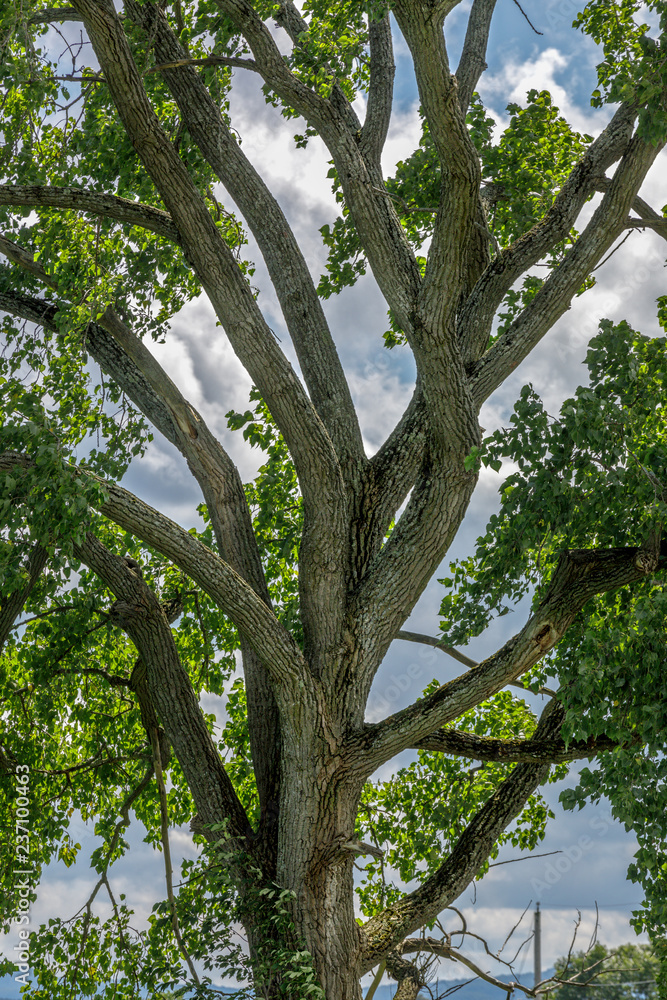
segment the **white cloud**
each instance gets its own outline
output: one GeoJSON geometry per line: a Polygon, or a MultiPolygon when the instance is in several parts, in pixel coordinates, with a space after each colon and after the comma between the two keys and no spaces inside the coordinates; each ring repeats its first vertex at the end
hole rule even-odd
{"type": "MultiPolygon", "coordinates": [[[[541,952],[543,973],[552,968],[556,959],[566,955],[576,932],[575,951],[587,949],[598,921],[597,937],[610,948],[629,942],[645,941],[645,937],[638,938],[628,924],[627,916],[622,910],[601,910],[597,915],[594,908],[581,910],[581,921],[577,930],[578,913],[575,908],[543,909],[541,920],[541,952]]],[[[506,937],[521,918],[524,909],[511,907],[481,908],[467,906],[461,908],[469,930],[486,941],[491,952],[495,953],[502,947],[506,937]]],[[[506,961],[513,960],[519,947],[524,941],[528,942],[512,964],[522,984],[532,985],[534,961],[532,935],[534,923],[534,907],[527,912],[500,957],[506,961]]],[[[506,975],[509,971],[485,953],[482,944],[468,937],[460,950],[484,969],[496,975],[506,975]]],[[[440,978],[452,979],[467,978],[465,967],[445,961],[439,964],[440,978]]],[[[443,922],[446,929],[450,932],[462,926],[454,913],[448,913],[443,922]]],[[[462,938],[458,937],[453,940],[458,945],[462,938]]]]}
{"type": "MultiPolygon", "coordinates": [[[[609,109],[599,110],[585,108],[572,100],[572,87],[558,83],[557,75],[567,69],[573,74],[579,71],[573,55],[565,53],[554,47],[549,47],[530,59],[508,59],[499,71],[492,75],[486,74],[480,80],[479,91],[484,101],[490,105],[497,114],[502,114],[508,102],[525,105],[527,92],[531,89],[550,91],[555,104],[568,122],[578,131],[596,135],[604,126],[611,116],[609,109]]],[[[577,51],[577,61],[583,54],[577,51]]]]}

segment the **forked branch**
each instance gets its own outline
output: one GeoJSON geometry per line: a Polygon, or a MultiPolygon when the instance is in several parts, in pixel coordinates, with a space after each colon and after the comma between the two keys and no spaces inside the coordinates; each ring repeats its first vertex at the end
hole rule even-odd
{"type": "Polygon", "coordinates": [[[478,358],[487,343],[494,317],[505,295],[521,275],[538,262],[557,244],[567,237],[587,199],[596,189],[596,181],[626,150],[630,141],[637,110],[623,103],[599,137],[589,146],[581,160],[574,168],[543,218],[527,233],[493,259],[479,279],[459,317],[459,333],[466,356],[472,359],[478,358]]]}
{"type": "Polygon", "coordinates": [[[439,729],[517,678],[537,662],[556,645],[585,603],[595,595],[637,582],[656,570],[660,561],[658,536],[652,535],[643,548],[571,550],[562,553],[545,596],[521,632],[512,638],[496,653],[465,674],[443,685],[431,695],[373,726],[366,726],[364,732],[350,743],[356,761],[365,760],[367,775],[403,749],[416,746],[439,729]]]}
{"type": "Polygon", "coordinates": [[[559,265],[551,273],[534,298],[480,360],[470,373],[472,390],[478,407],[529,353],[569,307],[572,299],[587,277],[624,230],[629,210],[648,171],[662,148],[635,134],[615,173],[612,182],[587,226],[559,265]]]}
{"type": "MultiPolygon", "coordinates": [[[[548,763],[533,764],[523,763],[516,766],[509,778],[505,780],[469,823],[446,861],[414,891],[367,922],[361,929],[365,942],[363,968],[364,972],[373,967],[382,957],[421,927],[435,920],[440,912],[460,895],[488,857],[500,833],[520,813],[531,794],[546,780],[550,767],[548,763]]],[[[542,713],[535,735],[538,740],[551,740],[558,737],[564,716],[562,707],[551,700],[542,713]]]]}

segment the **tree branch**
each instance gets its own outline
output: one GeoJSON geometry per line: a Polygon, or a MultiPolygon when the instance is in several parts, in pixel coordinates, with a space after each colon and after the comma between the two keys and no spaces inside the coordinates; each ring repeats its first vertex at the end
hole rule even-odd
{"type": "Polygon", "coordinates": [[[43,23],[55,22],[80,21],[81,18],[77,10],[73,7],[55,7],[51,8],[46,8],[33,12],[28,18],[29,22],[38,24],[43,23]]]}
{"type": "MultiPolygon", "coordinates": [[[[29,273],[50,288],[54,290],[57,286],[53,277],[47,274],[44,268],[39,262],[34,260],[33,255],[0,233],[0,252],[10,260],[29,273]]],[[[18,302],[22,297],[16,292],[15,297],[18,302]]],[[[10,293],[10,297],[15,293],[10,293]]]]}
{"type": "Polygon", "coordinates": [[[229,249],[221,238],[202,197],[195,187],[186,167],[162,130],[141,82],[120,22],[110,1],[77,0],[76,7],[82,16],[124,126],[179,230],[186,253],[228,334],[235,351],[265,399],[285,437],[299,472],[306,503],[315,493],[319,508],[337,481],[336,469],[328,440],[299,381],[282,353],[261,314],[249,286],[229,249]]]}
{"type": "Polygon", "coordinates": [[[384,545],[371,562],[352,599],[351,610],[364,631],[358,636],[363,653],[358,662],[358,698],[365,704],[375,674],[390,644],[411,612],[452,542],[463,519],[476,484],[476,474],[464,470],[463,455],[441,454],[427,445],[417,481],[404,511],[384,545]]]}
{"type": "MultiPolygon", "coordinates": [[[[291,73],[270,33],[248,0],[216,0],[217,6],[228,15],[247,40],[266,83],[284,101],[316,128],[331,153],[342,186],[346,204],[375,277],[387,301],[395,313],[402,328],[408,329],[415,298],[422,279],[416,261],[390,199],[384,197],[382,175],[363,159],[359,143],[359,125],[347,101],[342,102],[335,87],[331,99],[322,98],[303,84],[291,73]]],[[[282,3],[283,10],[288,10],[294,5],[282,3]]]]}
{"type": "MultiPolygon", "coordinates": [[[[414,891],[367,922],[361,929],[365,944],[362,965],[362,974],[375,965],[386,953],[400,944],[405,937],[437,918],[438,914],[458,896],[475,876],[491,851],[499,835],[521,811],[529,797],[548,776],[550,765],[546,763],[533,764],[523,763],[517,765],[508,779],[503,782],[468,825],[446,861],[414,891]]],[[[535,739],[548,741],[558,737],[564,716],[563,708],[551,700],[543,711],[535,735],[535,739]]]]}
{"type": "Polygon", "coordinates": [[[562,314],[569,308],[571,300],[586,278],[625,228],[625,223],[633,201],[646,174],[662,148],[635,136],[616,171],[612,183],[582,234],[568,252],[560,265],[554,269],[533,300],[472,369],[469,377],[477,407],[493,392],[536,345],[562,314]]]}
{"type": "Polygon", "coordinates": [[[112,219],[133,226],[141,227],[178,244],[180,243],[178,231],[169,214],[156,208],[113,195],[104,194],[73,187],[56,187],[37,185],[20,186],[16,185],[0,185],[0,205],[36,207],[48,207],[85,212],[112,219]]]}
{"type": "MultiPolygon", "coordinates": [[[[409,326],[404,327],[421,377],[435,446],[441,442],[451,451],[460,446],[467,452],[476,441],[477,430],[471,417],[471,405],[460,352],[456,318],[460,307],[461,290],[466,284],[471,258],[476,258],[479,240],[474,222],[479,212],[480,164],[459,105],[456,80],[450,73],[441,17],[437,17],[431,10],[407,0],[396,0],[393,11],[412,54],[421,103],[441,166],[440,198],[424,278],[409,326]]],[[[485,261],[488,257],[488,245],[484,241],[485,261]]]]}
{"type": "Polygon", "coordinates": [[[370,66],[370,81],[365,121],[361,133],[360,147],[363,157],[374,164],[379,169],[381,156],[387,136],[392,109],[395,69],[389,12],[380,20],[374,20],[369,16],[370,66]]]}
{"type": "Polygon", "coordinates": [[[169,62],[156,64],[145,71],[144,75],[185,66],[197,66],[220,65],[247,69],[255,72],[259,72],[257,65],[253,60],[241,58],[212,55],[207,57],[195,58],[185,58],[169,62]]]}
{"type": "MultiPolygon", "coordinates": [[[[395,638],[424,644],[437,648],[469,668],[476,668],[480,664],[454,648],[447,645],[441,640],[427,635],[400,630],[397,634],[395,638]]],[[[535,693],[542,694],[546,694],[552,697],[556,695],[550,688],[542,687],[535,693]]],[[[509,684],[519,689],[526,690],[525,685],[520,682],[516,681],[509,684]]]]}
{"type": "Polygon", "coordinates": [[[426,984],[420,972],[415,964],[402,958],[398,951],[390,951],[386,957],[386,969],[390,976],[398,982],[398,987],[394,995],[394,1000],[417,1000],[420,988],[426,984]]]}
{"type": "MultiPolygon", "coordinates": [[[[291,39],[295,48],[304,48],[304,36],[312,36],[309,23],[304,19],[297,7],[291,0],[279,0],[274,16],[275,20],[287,33],[291,39]]],[[[356,133],[360,132],[362,127],[355,110],[346,96],[334,72],[330,72],[330,77],[333,81],[329,100],[334,111],[342,117],[348,129],[356,133]]],[[[329,64],[325,63],[326,69],[330,70],[329,64]]]]}
{"type": "Polygon", "coordinates": [[[658,565],[660,547],[652,535],[644,547],[590,550],[569,550],[562,553],[545,596],[521,632],[514,636],[496,653],[468,672],[443,685],[431,695],[375,725],[367,726],[362,734],[353,738],[349,745],[355,767],[362,766],[365,774],[370,775],[384,762],[408,747],[413,747],[442,727],[519,677],[558,643],[581,608],[595,595],[637,582],[655,571],[658,565]]]}
{"type": "Polygon", "coordinates": [[[473,93],[482,74],[487,69],[486,52],[492,18],[497,0],[474,0],[469,17],[465,39],[458,67],[456,71],[459,105],[463,114],[467,112],[473,93]]]}
{"type": "MultiPolygon", "coordinates": [[[[284,686],[291,689],[285,700],[291,705],[296,688],[303,693],[303,682],[309,675],[302,653],[290,634],[278,621],[270,609],[246,582],[221,558],[183,528],[120,486],[70,466],[72,476],[83,475],[98,482],[106,495],[98,507],[102,514],[163,554],[195,581],[227,615],[259,655],[278,689],[284,686]]],[[[5,452],[0,455],[0,470],[18,470],[32,466],[32,461],[21,453],[5,452]]]]}
{"type": "Polygon", "coordinates": [[[362,580],[372,560],[379,552],[393,518],[412,487],[420,469],[425,442],[425,427],[427,423],[427,414],[420,379],[410,402],[400,421],[378,451],[370,460],[364,472],[360,488],[355,499],[355,509],[352,516],[352,523],[364,524],[364,531],[353,534],[351,560],[355,585],[362,580]]]}
{"type": "Polygon", "coordinates": [[[173,889],[173,869],[171,859],[169,836],[168,803],[167,794],[162,767],[158,729],[154,726],[149,733],[153,754],[153,765],[159,794],[161,821],[161,835],[167,892],[167,898],[171,912],[172,928],[178,947],[188,966],[191,975],[198,988],[201,984],[200,980],[184,942],[181,934],[176,907],[176,901],[173,889]]]}
{"type": "Polygon", "coordinates": [[[176,101],[189,133],[238,206],[259,246],[283,312],[311,398],[330,436],[347,477],[353,480],[365,460],[362,438],[346,379],[321,304],[304,258],[282,210],[260,176],[246,157],[210,95],[201,77],[183,62],[187,53],[172,31],[164,14],[153,5],[128,0],[126,10],[135,23],[140,24],[151,37],[162,74],[176,101]],[[183,66],[177,71],[168,68],[179,65],[183,66]]]}
{"type": "Polygon", "coordinates": [[[215,824],[229,819],[231,837],[247,840],[253,834],[250,824],[211,738],[188,676],[180,660],[169,625],[156,596],[139,575],[131,570],[123,559],[112,554],[89,532],[81,544],[75,547],[75,554],[91,568],[117,597],[113,610],[114,621],[125,631],[136,646],[146,670],[146,678],[151,698],[161,718],[168,738],[173,747],[194,798],[198,812],[205,824],[215,824]]]}
{"type": "Polygon", "coordinates": [[[589,147],[579,163],[574,168],[543,218],[527,233],[495,257],[484,271],[464,306],[459,317],[459,337],[467,359],[474,361],[479,358],[487,344],[495,314],[504,297],[518,278],[568,235],[588,197],[595,191],[597,178],[627,150],[631,137],[637,110],[623,103],[618,109],[605,129],[589,147]]]}
{"type": "MultiPolygon", "coordinates": [[[[33,547],[26,566],[26,574],[27,578],[24,586],[13,591],[7,596],[0,599],[0,650],[2,650],[16,619],[20,615],[27,600],[39,579],[48,559],[48,553],[38,541],[33,547]]],[[[1,299],[0,308],[2,308],[1,299]]]]}
{"type": "Polygon", "coordinates": [[[585,741],[575,741],[567,744],[561,738],[540,741],[533,738],[524,740],[516,739],[497,739],[475,735],[461,730],[450,728],[443,728],[416,743],[412,749],[434,751],[481,761],[523,762],[530,763],[554,763],[574,761],[578,759],[596,756],[601,753],[611,751],[620,745],[616,742],[603,736],[585,741]]]}
{"type": "Polygon", "coordinates": [[[445,644],[444,641],[424,634],[411,632],[404,630],[400,630],[395,637],[397,639],[424,644],[440,649],[464,665],[470,668],[477,667],[479,664],[454,648],[445,644]]]}
{"type": "MultiPolygon", "coordinates": [[[[632,202],[631,208],[640,215],[640,219],[630,218],[625,221],[626,228],[651,228],[667,240],[667,219],[650,206],[644,199],[637,195],[632,202]]],[[[604,176],[596,179],[596,189],[606,193],[613,180],[604,176]]]]}

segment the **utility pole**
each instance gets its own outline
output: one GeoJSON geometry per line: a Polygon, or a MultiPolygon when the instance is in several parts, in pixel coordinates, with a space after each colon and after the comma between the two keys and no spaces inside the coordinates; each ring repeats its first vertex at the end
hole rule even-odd
{"type": "Polygon", "coordinates": [[[541,922],[540,903],[537,901],[534,919],[534,988],[536,988],[541,981],[542,977],[541,962],[541,922]]]}

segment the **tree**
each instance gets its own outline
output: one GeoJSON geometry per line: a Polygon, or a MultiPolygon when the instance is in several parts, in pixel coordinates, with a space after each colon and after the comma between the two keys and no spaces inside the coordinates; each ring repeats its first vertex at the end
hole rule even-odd
{"type": "Polygon", "coordinates": [[[456,942],[423,935],[508,839],[525,848],[538,842],[548,815],[538,789],[571,760],[596,758],[566,805],[605,795],[641,843],[631,876],[644,885],[647,903],[634,919],[659,941],[667,922],[665,819],[664,522],[667,481],[664,341],[604,321],[588,352],[589,382],[552,418],[526,386],[507,427],[483,438],[478,410],[593,280],[593,272],[629,228],[666,233],[664,217],[638,196],[643,179],[665,143],[665,3],[591,0],[577,22],[603,49],[594,104],[617,106],[596,139],[572,130],[546,93],[531,92],[498,140],[477,94],[496,0],[473,0],[460,62],[452,74],[444,38],[456,0],[394,0],[390,13],[412,56],[424,120],[420,146],[385,180],[380,163],[393,105],[392,21],[385,5],[251,0],[124,0],[80,0],[59,9],[24,0],[3,8],[4,74],[0,306],[4,311],[2,474],[2,802],[16,839],[3,845],[5,926],[27,904],[10,875],[18,861],[77,858],[67,825],[75,808],[96,821],[98,884],[83,913],[70,923],[54,920],[29,938],[38,996],[134,996],[196,983],[195,961],[219,975],[241,968],[253,976],[256,995],[359,1000],[361,975],[385,966],[399,983],[399,1000],[414,999],[428,972],[419,956],[456,955],[456,942]],[[330,252],[327,274],[315,286],[285,215],[237,141],[227,102],[233,73],[257,72],[277,116],[305,121],[297,146],[318,134],[329,151],[342,216],[322,233],[330,252]],[[228,453],[146,347],[146,337],[162,338],[182,303],[203,291],[255,387],[252,411],[229,415],[230,425],[267,454],[258,478],[245,488],[228,453]],[[320,300],[352,283],[369,267],[390,310],[387,348],[412,351],[418,374],[407,412],[375,455],[367,457],[350,392],[320,300]],[[502,503],[470,559],[452,566],[442,607],[442,637],[414,636],[402,627],[448,551],[465,514],[483,462],[498,470],[506,460],[516,465],[502,485],[502,503]],[[401,637],[450,651],[466,668],[452,682],[430,685],[418,701],[372,725],[363,718],[371,685],[391,643],[401,637]],[[129,463],[143,453],[152,428],[179,449],[202,492],[202,530],[185,530],[120,484],[129,463]],[[114,895],[107,871],[125,851],[130,809],[165,853],[167,892],[146,935],[132,933],[130,904],[114,895]],[[265,261],[301,369],[298,376],[267,323],[242,254],[247,225],[265,261]],[[534,604],[523,629],[480,665],[453,648],[482,631],[496,612],[528,593],[534,604]],[[191,819],[205,851],[176,895],[171,880],[168,828],[191,819]],[[227,697],[228,722],[219,743],[198,701],[203,690],[227,697]],[[370,782],[377,769],[410,748],[418,759],[387,783],[370,782]],[[540,720],[507,685],[547,691],[540,720]],[[240,922],[249,937],[248,961],[229,933],[240,922]],[[363,856],[365,868],[355,920],[354,866],[363,856]],[[101,890],[113,903],[109,922],[92,909],[101,890]],[[49,25],[83,41],[54,47],[49,25]],[[419,885],[408,893],[393,883],[390,869],[419,885]],[[580,233],[575,227],[587,202],[600,195],[580,233]],[[352,104],[365,94],[364,123],[352,104]],[[32,801],[30,841],[22,829],[32,801]]]}
{"type": "Polygon", "coordinates": [[[573,1000],[577,997],[604,996],[605,1000],[658,1000],[656,981],[658,963],[649,946],[628,944],[611,950],[598,942],[587,952],[580,951],[573,957],[564,957],[556,961],[556,977],[572,980],[579,984],[591,982],[596,986],[566,985],[559,988],[554,995],[555,1000],[573,1000]]]}

